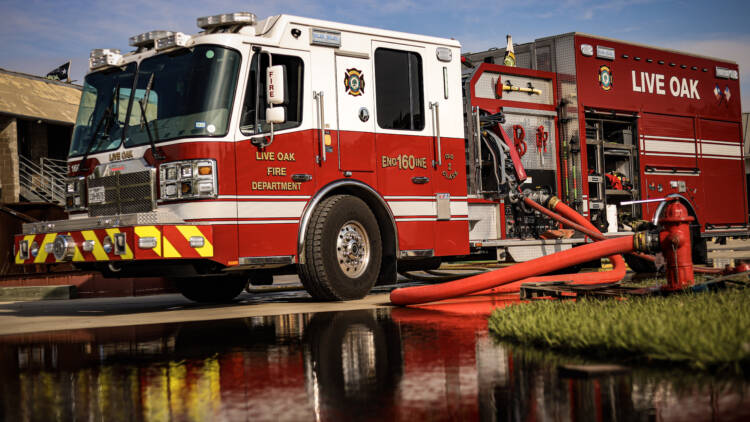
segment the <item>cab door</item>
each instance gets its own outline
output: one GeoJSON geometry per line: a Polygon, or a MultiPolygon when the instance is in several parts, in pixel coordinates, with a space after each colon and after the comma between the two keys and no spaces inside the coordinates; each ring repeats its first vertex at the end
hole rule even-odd
{"type": "MultiPolygon", "coordinates": [[[[236,205],[237,234],[240,264],[252,263],[255,257],[276,257],[287,263],[297,252],[297,238],[298,224],[307,201],[315,192],[312,175],[316,172],[314,157],[318,151],[311,109],[311,59],[309,53],[264,47],[262,52],[254,52],[250,57],[243,83],[244,89],[239,116],[235,160],[237,187],[235,195],[223,197],[218,202],[228,213],[231,199],[236,205]],[[266,121],[266,70],[270,64],[284,66],[286,98],[283,104],[274,105],[285,109],[285,123],[274,124],[272,140],[270,123],[266,121]]],[[[197,150],[198,157],[207,152],[197,150]]]]}
{"type": "Polygon", "coordinates": [[[399,246],[402,256],[433,256],[435,248],[435,229],[436,217],[434,151],[433,146],[434,140],[429,118],[430,110],[426,101],[424,57],[426,53],[424,47],[373,41],[372,48],[374,75],[375,117],[374,115],[376,160],[379,190],[386,200],[396,220],[398,230],[399,246]]]}
{"type": "Polygon", "coordinates": [[[344,171],[364,171],[371,172],[375,170],[375,121],[373,117],[373,83],[372,62],[367,56],[335,54],[336,68],[335,72],[338,120],[339,170],[344,171]]]}

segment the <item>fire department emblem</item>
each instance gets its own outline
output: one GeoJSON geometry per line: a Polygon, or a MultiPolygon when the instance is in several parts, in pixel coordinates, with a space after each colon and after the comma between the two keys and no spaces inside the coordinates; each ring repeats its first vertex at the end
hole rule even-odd
{"type": "Polygon", "coordinates": [[[603,90],[608,91],[612,88],[612,81],[613,79],[611,69],[605,65],[601,65],[599,71],[599,81],[600,85],[603,90]]]}
{"type": "Polygon", "coordinates": [[[364,92],[365,83],[362,71],[353,68],[346,70],[344,78],[344,82],[345,90],[349,95],[355,96],[361,96],[364,92]]]}

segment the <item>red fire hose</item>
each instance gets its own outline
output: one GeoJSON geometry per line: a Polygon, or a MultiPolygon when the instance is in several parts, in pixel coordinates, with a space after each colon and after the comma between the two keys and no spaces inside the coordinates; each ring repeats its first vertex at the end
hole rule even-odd
{"type": "MultiPolygon", "coordinates": [[[[609,257],[613,266],[612,270],[600,272],[593,272],[576,274],[541,276],[527,278],[477,293],[478,294],[496,294],[513,293],[518,292],[522,283],[554,282],[563,280],[575,284],[593,284],[617,282],[625,276],[627,270],[624,260],[621,255],[617,254],[609,257]]],[[[555,197],[549,201],[550,207],[560,214],[555,213],[543,207],[529,198],[523,198],[526,204],[565,225],[581,232],[597,240],[602,240],[606,239],[592,223],[555,197]]]]}
{"type": "MultiPolygon", "coordinates": [[[[604,240],[574,248],[490,272],[443,284],[396,289],[391,292],[391,302],[398,305],[410,305],[438,301],[481,292],[496,292],[503,286],[521,281],[548,281],[544,277],[530,278],[610,255],[616,269],[608,273],[614,275],[622,271],[618,279],[624,275],[621,253],[630,253],[636,250],[652,252],[659,249],[665,255],[667,284],[661,288],[665,291],[678,291],[691,287],[694,283],[690,235],[690,222],[694,220],[688,213],[687,208],[675,199],[668,203],[663,227],[659,233],[645,231],[624,237],[604,240]]],[[[561,216],[552,216],[559,221],[564,221],[568,224],[592,227],[585,219],[554,197],[547,203],[550,208],[568,216],[572,222],[561,216]]],[[[579,277],[577,283],[588,283],[593,282],[603,282],[601,273],[562,276],[569,279],[579,277]]],[[[594,230],[591,234],[597,239],[602,235],[594,230]]],[[[561,276],[555,276],[553,280],[560,280],[561,276]]]]}
{"type": "Polygon", "coordinates": [[[392,291],[390,297],[392,303],[399,305],[406,305],[430,302],[452,298],[486,290],[526,278],[543,274],[611,255],[634,251],[633,236],[626,236],[585,245],[517,264],[512,266],[460,280],[441,284],[403,288],[392,291]]]}

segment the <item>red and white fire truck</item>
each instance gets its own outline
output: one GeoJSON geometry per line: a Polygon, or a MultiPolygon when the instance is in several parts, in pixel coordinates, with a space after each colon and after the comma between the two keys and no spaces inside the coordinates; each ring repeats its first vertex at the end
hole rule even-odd
{"type": "Polygon", "coordinates": [[[283,15],[259,21],[249,12],[198,18],[198,35],[153,30],[129,39],[136,51],[93,50],[70,149],[67,194],[68,220],[26,224],[15,240],[16,264],[67,262],[114,276],[161,275],[175,277],[184,296],[198,301],[232,299],[250,282],[271,283],[275,273],[297,272],[312,297],[335,300],[363,297],[376,282],[393,282],[398,271],[435,267],[444,257],[463,257],[485,250],[519,262],[571,247],[584,239],[548,236],[555,223],[523,205],[522,194],[539,200],[558,194],[612,235],[632,229],[633,221],[658,217],[660,202],[641,202],[679,193],[692,205],[695,238],[747,234],[747,215],[741,137],[738,68],[734,63],[579,34],[559,35],[516,47],[517,68],[492,63],[502,50],[462,56],[458,41],[283,15]]]}

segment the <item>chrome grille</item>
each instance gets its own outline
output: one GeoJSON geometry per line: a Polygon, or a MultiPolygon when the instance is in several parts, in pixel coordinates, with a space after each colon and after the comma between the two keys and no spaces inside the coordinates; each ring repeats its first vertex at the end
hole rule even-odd
{"type": "Polygon", "coordinates": [[[88,184],[89,188],[104,187],[105,191],[104,202],[100,203],[89,204],[89,217],[102,216],[120,214],[125,214],[151,211],[155,209],[155,194],[154,189],[155,170],[149,168],[148,170],[128,173],[117,172],[111,175],[89,179],[88,184]]]}

